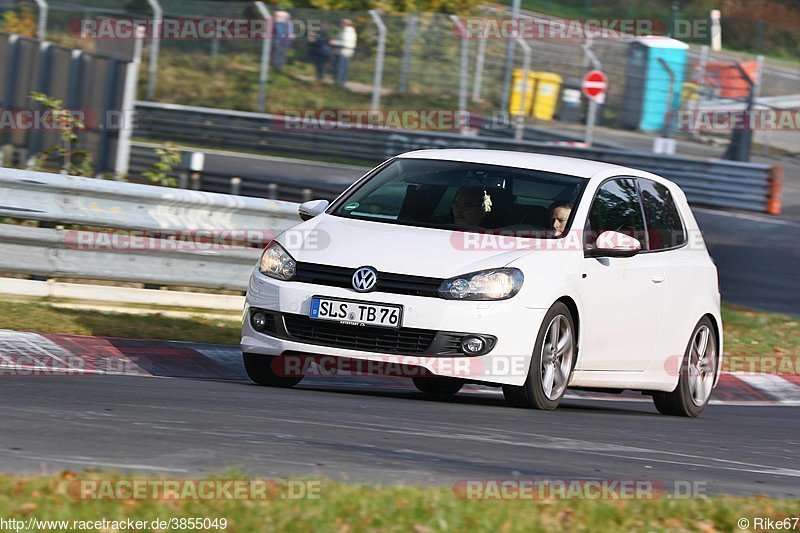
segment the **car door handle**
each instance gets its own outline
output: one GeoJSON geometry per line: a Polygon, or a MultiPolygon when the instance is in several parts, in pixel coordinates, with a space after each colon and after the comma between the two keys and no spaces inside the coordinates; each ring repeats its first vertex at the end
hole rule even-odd
{"type": "Polygon", "coordinates": [[[651,275],[651,277],[650,278],[653,283],[662,283],[665,279],[666,278],[662,275],[651,275]]]}

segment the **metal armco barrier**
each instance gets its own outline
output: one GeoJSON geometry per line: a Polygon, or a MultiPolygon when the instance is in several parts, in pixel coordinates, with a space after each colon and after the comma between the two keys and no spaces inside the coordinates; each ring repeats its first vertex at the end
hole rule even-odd
{"type": "MultiPolygon", "coordinates": [[[[309,176],[299,180],[295,177],[256,175],[249,173],[245,175],[238,173],[234,174],[230,171],[224,173],[214,172],[203,169],[199,174],[199,183],[187,182],[190,188],[196,186],[203,191],[297,202],[320,198],[332,199],[339,195],[350,184],[352,180],[328,181],[309,176]]],[[[154,150],[162,145],[152,143],[133,142],[131,148],[130,173],[134,176],[141,176],[142,172],[151,169],[159,159],[154,150]]],[[[181,175],[185,177],[193,172],[183,163],[168,174],[181,182],[181,175]]],[[[195,150],[187,147],[180,147],[181,153],[185,156],[195,150]]],[[[226,155],[235,155],[227,151],[226,155]]]]}
{"type": "Polygon", "coordinates": [[[41,276],[107,280],[165,285],[241,290],[246,289],[249,273],[259,256],[260,248],[253,247],[299,221],[296,204],[286,202],[77,177],[0,168],[0,216],[45,222],[49,225],[81,225],[80,229],[47,228],[0,224],[0,271],[41,276]],[[181,239],[190,234],[190,246],[182,246],[181,239]],[[96,231],[99,227],[120,230],[116,233],[96,231]]]}
{"type": "MultiPolygon", "coordinates": [[[[782,167],[708,159],[693,159],[593,146],[589,148],[500,137],[464,135],[440,132],[357,128],[335,123],[311,124],[288,120],[283,116],[138,101],[136,107],[138,114],[137,136],[149,139],[307,158],[325,158],[375,164],[395,155],[412,150],[435,148],[498,149],[577,157],[637,168],[661,175],[676,182],[685,191],[690,202],[697,204],[779,214],[782,167]]],[[[313,176],[303,187],[314,189],[313,176]]]]}

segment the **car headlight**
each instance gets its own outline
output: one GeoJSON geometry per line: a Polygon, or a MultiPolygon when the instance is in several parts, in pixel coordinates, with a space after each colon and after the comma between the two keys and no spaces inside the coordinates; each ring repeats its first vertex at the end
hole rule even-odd
{"type": "Polygon", "coordinates": [[[524,280],[524,274],[517,268],[500,268],[470,273],[449,279],[443,282],[439,288],[439,293],[443,298],[457,300],[501,300],[510,298],[517,294],[521,288],[524,280]]]}
{"type": "Polygon", "coordinates": [[[296,274],[296,262],[277,241],[273,240],[265,249],[261,257],[258,268],[262,274],[281,280],[290,280],[296,274]]]}

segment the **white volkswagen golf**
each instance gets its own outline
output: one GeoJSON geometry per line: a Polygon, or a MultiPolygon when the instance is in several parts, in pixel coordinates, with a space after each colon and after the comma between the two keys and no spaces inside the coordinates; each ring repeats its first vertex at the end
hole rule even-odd
{"type": "Polygon", "coordinates": [[[421,391],[434,395],[456,394],[465,382],[501,387],[507,400],[514,405],[554,410],[569,388],[608,392],[635,390],[651,396],[660,413],[697,417],[702,412],[718,379],[722,352],[722,328],[717,273],[683,193],[673,182],[647,172],[588,160],[514,152],[481,150],[426,150],[402,154],[376,167],[330,203],[321,199],[300,205],[302,223],[278,236],[267,246],[251,277],[244,313],[241,346],[248,375],[260,385],[295,386],[310,366],[297,365],[296,357],[316,362],[356,361],[379,373],[391,365],[407,373],[421,391]]]}

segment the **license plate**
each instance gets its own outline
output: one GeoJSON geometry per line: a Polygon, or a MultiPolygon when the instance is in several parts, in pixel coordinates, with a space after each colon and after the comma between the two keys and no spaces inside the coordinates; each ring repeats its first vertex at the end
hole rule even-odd
{"type": "Polygon", "coordinates": [[[320,297],[312,297],[309,317],[315,319],[333,321],[343,324],[359,326],[373,326],[391,328],[399,328],[402,321],[402,306],[396,305],[378,304],[348,300],[344,300],[320,297]]]}

